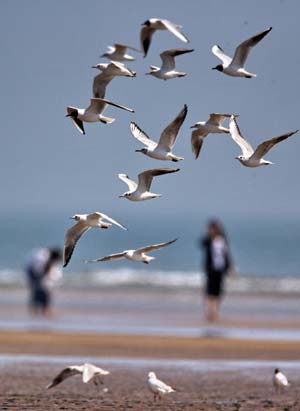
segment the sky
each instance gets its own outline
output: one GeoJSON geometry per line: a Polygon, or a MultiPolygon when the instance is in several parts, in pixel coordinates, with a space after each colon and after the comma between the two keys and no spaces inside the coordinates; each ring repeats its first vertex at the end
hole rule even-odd
{"type": "Polygon", "coordinates": [[[250,2],[234,0],[172,1],[127,1],[75,0],[31,1],[2,0],[0,8],[0,39],[2,59],[0,67],[1,89],[1,124],[0,181],[1,193],[0,212],[11,220],[16,215],[23,218],[34,212],[45,215],[55,214],[68,224],[67,217],[76,213],[102,211],[119,218],[126,216],[127,221],[161,218],[166,215],[186,221],[195,216],[220,215],[238,219],[250,219],[272,217],[282,219],[299,219],[299,170],[300,134],[276,147],[266,157],[276,165],[254,169],[243,168],[234,158],[240,151],[228,135],[211,135],[206,140],[198,161],[194,160],[190,145],[191,125],[200,120],[206,120],[211,112],[239,113],[239,125],[245,137],[255,146],[261,141],[300,127],[299,110],[300,35],[299,18],[300,4],[295,0],[254,0],[250,2]],[[86,136],[79,134],[65,114],[67,106],[87,107],[92,93],[93,78],[97,73],[91,66],[105,60],[99,58],[108,45],[118,42],[138,47],[141,24],[150,17],[166,18],[181,25],[190,42],[187,46],[168,32],[155,33],[147,59],[136,53],[137,60],[130,64],[130,68],[137,71],[137,78],[117,78],[107,87],[106,98],[136,109],[134,114],[108,107],[106,114],[117,119],[112,125],[86,124],[86,136]],[[179,112],[184,104],[188,104],[188,114],[173,151],[186,159],[179,164],[181,172],[156,179],[152,187],[154,192],[163,194],[162,198],[137,205],[117,197],[128,189],[117,177],[117,173],[125,173],[134,179],[142,170],[175,165],[147,158],[134,150],[143,146],[130,135],[129,122],[134,121],[156,141],[164,128],[179,112]],[[231,78],[210,69],[220,62],[211,52],[211,47],[217,43],[231,56],[237,44],[272,25],[272,32],[253,50],[247,65],[248,70],[259,74],[256,79],[231,78]],[[195,52],[178,57],[177,68],[188,73],[187,77],[164,82],[146,75],[150,65],[160,65],[159,52],[175,47],[193,47],[195,52]]]}

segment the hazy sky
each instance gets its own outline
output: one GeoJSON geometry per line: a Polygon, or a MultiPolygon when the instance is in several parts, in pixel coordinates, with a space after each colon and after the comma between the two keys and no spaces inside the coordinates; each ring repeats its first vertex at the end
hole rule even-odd
{"type": "Polygon", "coordinates": [[[260,141],[300,127],[299,108],[300,38],[299,1],[259,0],[249,2],[228,0],[186,1],[103,1],[99,0],[77,1],[26,1],[2,0],[0,6],[1,56],[0,74],[1,82],[1,143],[0,161],[1,211],[22,210],[21,216],[36,210],[61,214],[63,219],[77,212],[101,210],[133,219],[170,211],[175,217],[187,213],[186,219],[193,215],[226,215],[252,218],[269,214],[295,216],[299,214],[300,135],[281,144],[266,156],[276,165],[257,169],[243,168],[234,158],[240,150],[227,135],[212,135],[206,141],[198,162],[193,159],[190,146],[190,125],[207,118],[210,112],[239,113],[239,124],[244,134],[255,147],[260,141]],[[87,107],[91,94],[93,77],[98,73],[90,67],[101,61],[99,57],[109,45],[119,41],[139,48],[139,33],[142,22],[151,17],[162,17],[183,25],[183,30],[190,40],[189,46],[196,52],[178,58],[178,68],[189,73],[188,77],[164,82],[146,75],[150,65],[160,65],[159,52],[170,48],[187,46],[167,32],[156,33],[146,60],[137,54],[137,61],[129,65],[138,73],[136,79],[116,78],[107,89],[106,98],[136,109],[134,114],[112,108],[107,109],[106,115],[117,118],[113,125],[87,124],[85,136],[81,136],[65,116],[66,105],[87,107]],[[142,146],[130,135],[129,121],[136,121],[153,139],[158,139],[162,130],[180,111],[185,102],[188,106],[188,114],[175,146],[175,153],[185,157],[179,174],[157,178],[152,191],[163,194],[162,199],[136,204],[117,198],[127,188],[116,176],[118,172],[124,172],[135,178],[140,171],[155,167],[174,165],[150,159],[133,151],[142,146]],[[271,25],[274,30],[253,50],[247,69],[259,74],[256,79],[235,79],[210,69],[220,62],[211,52],[212,44],[218,44],[231,55],[238,43],[271,25]]]}

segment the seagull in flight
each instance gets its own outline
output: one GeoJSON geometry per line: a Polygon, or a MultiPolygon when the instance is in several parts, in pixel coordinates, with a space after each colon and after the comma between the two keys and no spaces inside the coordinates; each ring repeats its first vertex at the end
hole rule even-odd
{"type": "Polygon", "coordinates": [[[107,64],[101,63],[91,67],[101,71],[101,73],[94,77],[93,86],[93,97],[98,98],[104,98],[107,86],[116,76],[134,77],[136,76],[136,72],[129,69],[123,64],[118,62],[113,61],[107,64]]]}
{"type": "Polygon", "coordinates": [[[128,185],[129,190],[123,194],[118,197],[121,198],[125,198],[131,201],[140,201],[149,200],[155,198],[161,197],[161,195],[150,192],[151,185],[154,177],[166,174],[178,172],[181,169],[162,168],[158,169],[154,169],[148,170],[143,172],[138,175],[138,184],[133,181],[125,174],[118,174],[119,179],[121,179],[124,183],[128,185]]]}
{"type": "Polygon", "coordinates": [[[277,368],[276,368],[274,372],[273,379],[273,384],[277,392],[281,392],[284,388],[290,385],[286,376],[277,368]]]}
{"type": "Polygon", "coordinates": [[[141,29],[140,36],[141,45],[145,58],[147,54],[151,43],[153,34],[158,30],[167,30],[178,38],[183,42],[188,43],[189,41],[188,39],[181,31],[182,26],[173,23],[165,19],[151,18],[142,23],[143,28],[141,29]]]}
{"type": "Polygon", "coordinates": [[[173,240],[168,242],[152,245],[137,249],[133,250],[126,250],[116,254],[112,254],[104,257],[92,260],[86,260],[86,262],[101,262],[115,260],[123,259],[127,259],[130,261],[138,262],[142,262],[148,264],[156,258],[148,255],[145,253],[158,250],[162,248],[170,245],[174,243],[177,239],[173,240]]]}
{"type": "Polygon", "coordinates": [[[149,372],[148,377],[147,383],[149,390],[153,393],[154,397],[154,402],[156,402],[157,398],[160,399],[163,395],[171,393],[176,391],[170,386],[169,386],[162,381],[158,379],[157,378],[155,373],[153,372],[149,372]]]}
{"type": "Polygon", "coordinates": [[[117,43],[116,43],[112,46],[108,46],[108,51],[101,55],[100,57],[102,58],[106,58],[115,62],[119,62],[126,61],[130,62],[135,60],[135,58],[127,54],[127,50],[129,49],[140,53],[141,51],[135,48],[125,45],[117,43]]]}
{"type": "Polygon", "coordinates": [[[82,375],[82,379],[83,383],[88,383],[92,382],[96,385],[103,384],[102,376],[110,374],[110,372],[102,369],[92,364],[86,363],[81,365],[68,366],[60,372],[46,388],[49,389],[54,387],[62,382],[66,379],[72,376],[77,375],[82,375]]]}
{"type": "Polygon", "coordinates": [[[235,158],[239,160],[242,165],[249,167],[256,167],[264,165],[269,165],[273,164],[273,163],[264,159],[263,156],[269,152],[275,145],[297,133],[299,130],[289,132],[278,137],[273,138],[265,141],[258,145],[255,151],[249,143],[243,138],[239,128],[236,120],[236,116],[232,115],[229,122],[229,130],[232,138],[241,149],[242,154],[235,158]]]}
{"type": "Polygon", "coordinates": [[[67,107],[67,113],[66,117],[71,117],[72,122],[81,134],[85,134],[83,122],[101,122],[105,124],[110,124],[116,120],[102,115],[106,108],[108,104],[118,108],[134,113],[134,110],[130,108],[124,106],[110,101],[102,98],[90,98],[90,105],[86,109],[78,108],[70,106],[67,107]]]}
{"type": "Polygon", "coordinates": [[[166,80],[175,78],[180,77],[185,77],[187,74],[183,72],[179,72],[175,70],[175,57],[183,54],[190,53],[194,51],[194,49],[170,49],[172,50],[167,50],[161,53],[160,55],[162,62],[161,68],[154,66],[150,66],[151,71],[145,74],[151,75],[159,79],[166,80]]]}
{"type": "Polygon", "coordinates": [[[223,64],[220,64],[212,69],[222,72],[227,75],[235,77],[239,77],[252,78],[258,75],[248,72],[244,67],[244,66],[251,50],[255,46],[273,29],[270,26],[269,28],[257,34],[243,42],[236,48],[235,53],[233,59],[225,54],[223,50],[220,46],[216,45],[212,46],[212,53],[221,60],[223,64]]]}
{"type": "Polygon", "coordinates": [[[64,241],[63,262],[63,267],[67,266],[70,260],[76,245],[79,240],[83,234],[91,228],[99,228],[106,229],[110,228],[113,224],[124,230],[127,230],[127,228],[115,220],[105,214],[96,212],[89,214],[77,214],[70,218],[76,221],[76,224],[67,230],[64,241]]]}
{"type": "Polygon", "coordinates": [[[130,128],[133,136],[147,147],[134,151],[139,152],[144,154],[149,157],[160,160],[168,160],[176,162],[183,160],[183,157],[179,157],[172,153],[172,149],[176,141],[176,138],[181,127],[186,117],[188,109],[186,104],[177,116],[162,132],[158,143],[152,141],[144,131],[135,123],[131,121],[130,128]]]}
{"type": "Polygon", "coordinates": [[[222,126],[222,124],[225,118],[230,118],[231,114],[223,114],[211,113],[209,119],[206,121],[202,121],[198,122],[190,127],[196,129],[192,133],[191,140],[192,150],[195,156],[195,159],[197,159],[199,155],[205,138],[208,134],[213,133],[229,133],[229,129],[222,126]]]}

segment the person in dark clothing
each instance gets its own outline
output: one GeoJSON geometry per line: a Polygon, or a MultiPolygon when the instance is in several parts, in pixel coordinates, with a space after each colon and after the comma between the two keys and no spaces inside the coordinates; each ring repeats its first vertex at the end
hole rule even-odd
{"type": "Polygon", "coordinates": [[[214,220],[207,225],[207,234],[201,241],[201,247],[204,252],[204,270],[206,275],[206,279],[205,296],[206,294],[205,309],[206,319],[211,322],[218,319],[219,310],[221,299],[223,295],[223,288],[224,278],[228,272],[233,272],[233,265],[230,253],[228,242],[222,226],[218,221],[214,220]]]}

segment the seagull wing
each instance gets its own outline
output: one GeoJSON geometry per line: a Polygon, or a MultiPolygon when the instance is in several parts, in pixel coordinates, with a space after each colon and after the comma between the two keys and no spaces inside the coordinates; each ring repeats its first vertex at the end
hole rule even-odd
{"type": "Polygon", "coordinates": [[[259,144],[254,153],[252,157],[256,159],[260,159],[266,154],[277,144],[285,140],[293,135],[299,131],[297,129],[296,131],[290,132],[282,135],[263,142],[264,143],[259,144]]]}
{"type": "Polygon", "coordinates": [[[207,133],[197,129],[192,132],[191,140],[192,150],[195,156],[195,159],[197,159],[200,153],[204,140],[204,138],[209,134],[207,133]]]}
{"type": "Polygon", "coordinates": [[[130,191],[135,191],[137,189],[138,185],[133,181],[125,174],[118,174],[119,179],[121,179],[128,187],[130,191]]]}
{"type": "Polygon", "coordinates": [[[218,58],[222,61],[225,66],[228,66],[232,61],[231,57],[230,57],[226,55],[221,47],[217,45],[214,45],[212,48],[212,53],[218,58]]]}
{"type": "Polygon", "coordinates": [[[64,256],[63,263],[63,267],[67,266],[70,260],[76,245],[81,236],[90,228],[85,222],[81,221],[79,221],[73,226],[71,228],[67,230],[64,241],[64,250],[63,252],[64,256]]]}
{"type": "Polygon", "coordinates": [[[243,138],[237,123],[235,116],[232,115],[229,122],[229,129],[232,139],[238,144],[241,149],[242,153],[242,155],[248,158],[254,153],[254,151],[251,145],[243,138]]]}
{"type": "Polygon", "coordinates": [[[160,56],[162,60],[162,65],[161,69],[164,71],[171,71],[175,69],[175,57],[178,56],[182,54],[189,53],[195,51],[192,49],[170,49],[172,50],[167,50],[161,53],[160,56]]]}
{"type": "Polygon", "coordinates": [[[101,217],[101,219],[104,219],[113,224],[127,231],[128,229],[124,226],[115,220],[105,214],[101,213],[99,213],[101,217]]]}
{"type": "Polygon", "coordinates": [[[124,53],[125,54],[127,50],[128,49],[138,52],[139,52],[141,51],[133,47],[127,45],[119,44],[121,43],[116,43],[115,45],[114,43],[115,50],[116,52],[122,54],[120,53],[124,53]]]}
{"type": "Polygon", "coordinates": [[[107,71],[105,71],[101,73],[94,77],[93,84],[93,97],[98,98],[104,98],[105,96],[106,88],[107,86],[114,77],[110,74],[107,73],[107,71]]]}
{"type": "Polygon", "coordinates": [[[152,245],[137,249],[136,252],[141,253],[152,252],[150,251],[158,250],[162,248],[170,245],[177,241],[178,240],[177,238],[173,240],[168,242],[152,245]]]}
{"type": "Polygon", "coordinates": [[[185,119],[187,114],[187,105],[184,105],[183,109],[180,112],[176,118],[166,127],[162,133],[159,141],[158,146],[168,150],[171,150],[175,143],[179,130],[185,119]]]}
{"type": "Polygon", "coordinates": [[[149,138],[149,137],[136,123],[132,122],[130,124],[130,129],[133,136],[148,148],[153,149],[157,146],[157,143],[156,143],[149,138]]]}
{"type": "Polygon", "coordinates": [[[290,385],[289,384],[287,377],[282,373],[280,372],[276,374],[276,376],[277,380],[283,385],[286,386],[290,385]]]}
{"type": "Polygon", "coordinates": [[[183,42],[188,43],[189,41],[189,40],[180,30],[181,26],[175,24],[167,20],[163,19],[161,22],[166,28],[169,31],[183,42]]]}
{"type": "Polygon", "coordinates": [[[232,62],[232,64],[237,66],[240,67],[244,67],[244,65],[249,54],[253,47],[257,45],[272,29],[272,27],[269,27],[269,28],[257,34],[243,42],[236,48],[234,56],[232,62]]]}
{"type": "Polygon", "coordinates": [[[161,168],[159,169],[154,169],[148,170],[143,172],[138,175],[138,185],[137,190],[141,191],[142,192],[149,191],[152,183],[153,178],[156,176],[177,172],[180,170],[178,169],[165,168],[161,168]]]}
{"type": "Polygon", "coordinates": [[[86,260],[86,262],[99,262],[115,260],[122,259],[125,257],[126,252],[122,252],[120,253],[112,254],[101,258],[90,260],[86,260]]]}
{"type": "Polygon", "coordinates": [[[156,30],[151,27],[147,26],[144,26],[141,30],[140,35],[140,39],[141,45],[144,55],[144,57],[146,57],[151,43],[152,37],[154,33],[156,30]]]}
{"type": "Polygon", "coordinates": [[[167,392],[171,392],[176,391],[173,388],[162,381],[158,379],[156,379],[153,383],[158,391],[160,391],[164,393],[167,392]]]}
{"type": "Polygon", "coordinates": [[[212,125],[221,126],[224,119],[225,117],[230,118],[231,116],[231,114],[223,114],[211,113],[210,116],[209,121],[208,119],[207,123],[212,125]]]}
{"type": "Polygon", "coordinates": [[[49,389],[59,384],[68,378],[75,375],[80,374],[83,372],[83,366],[69,366],[62,370],[53,380],[46,388],[49,389]]]}

